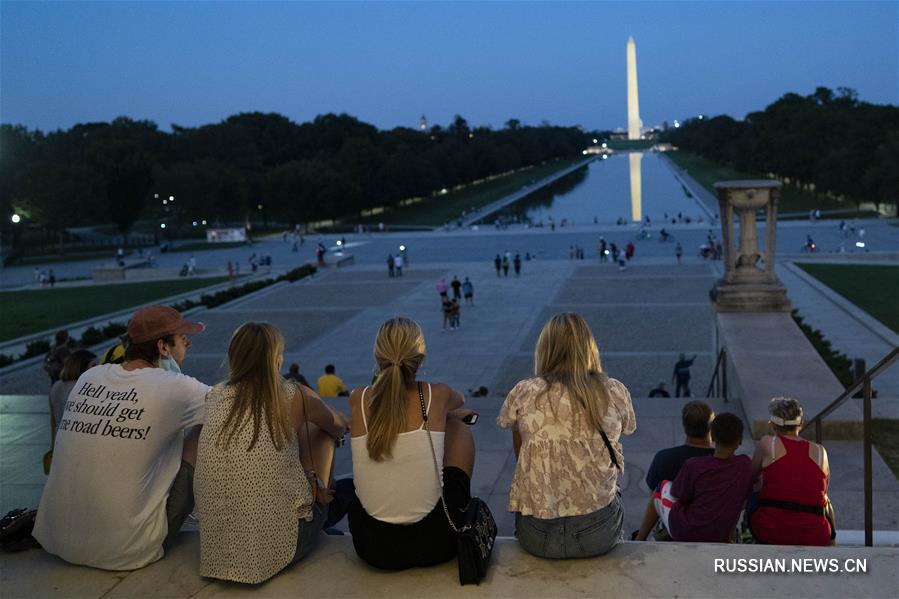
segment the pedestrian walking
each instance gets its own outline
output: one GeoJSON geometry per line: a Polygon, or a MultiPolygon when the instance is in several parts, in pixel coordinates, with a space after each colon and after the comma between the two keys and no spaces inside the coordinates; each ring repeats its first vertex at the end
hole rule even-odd
{"type": "Polygon", "coordinates": [[[389,254],[387,258],[388,274],[389,278],[395,278],[395,262],[393,254],[389,254]]]}
{"type": "Polygon", "coordinates": [[[498,277],[502,276],[501,275],[501,266],[502,262],[501,258],[499,254],[497,254],[494,260],[494,264],[497,276],[498,277]]]}
{"type": "Polygon", "coordinates": [[[521,259],[520,254],[516,253],[513,262],[514,271],[516,276],[520,276],[521,266],[521,259]]]}
{"type": "Polygon", "coordinates": [[[602,237],[600,237],[599,246],[599,257],[600,263],[605,263],[607,260],[607,244],[606,240],[602,237]]]}
{"type": "Polygon", "coordinates": [[[446,331],[449,324],[450,330],[454,330],[455,328],[453,324],[453,311],[452,302],[445,296],[442,301],[442,312],[443,318],[442,331],[446,331]]]}
{"type": "Polygon", "coordinates": [[[678,360],[675,365],[672,378],[672,382],[676,383],[675,392],[675,397],[681,397],[681,392],[683,392],[683,397],[691,397],[691,392],[689,386],[691,376],[690,369],[697,356],[695,353],[692,359],[687,360],[684,353],[681,353],[678,360]]]}
{"type": "Polygon", "coordinates": [[[464,277],[466,278],[462,284],[462,289],[464,296],[466,304],[473,306],[473,286],[468,277],[464,277]]]}
{"type": "Polygon", "coordinates": [[[191,254],[188,261],[188,276],[192,276],[196,274],[196,261],[195,257],[191,254]]]}
{"type": "Polygon", "coordinates": [[[55,286],[56,278],[55,274],[53,269],[50,269],[49,272],[48,279],[50,288],[52,288],[55,286]]]}
{"type": "Polygon", "coordinates": [[[628,261],[634,256],[635,252],[635,246],[632,241],[629,241],[626,246],[625,251],[625,257],[628,261]]]}
{"type": "Polygon", "coordinates": [[[229,260],[227,262],[227,270],[229,281],[233,281],[235,277],[235,272],[233,263],[229,260]]]}
{"type": "Polygon", "coordinates": [[[617,264],[620,253],[619,249],[615,243],[611,243],[610,248],[613,263],[617,264]]]}
{"type": "Polygon", "coordinates": [[[404,263],[402,255],[399,254],[394,257],[394,265],[396,273],[396,277],[403,277],[403,267],[404,263]]]}
{"type": "Polygon", "coordinates": [[[453,279],[450,285],[452,289],[453,293],[453,298],[456,300],[461,300],[462,297],[461,292],[462,283],[459,281],[458,277],[454,275],[453,279]]]}
{"type": "Polygon", "coordinates": [[[436,285],[437,290],[442,300],[447,299],[448,289],[449,291],[449,286],[443,278],[436,285]]]}
{"type": "Polygon", "coordinates": [[[507,277],[510,265],[510,261],[508,252],[503,256],[502,261],[502,267],[504,276],[507,277]]]}
{"type": "Polygon", "coordinates": [[[682,246],[680,242],[677,242],[676,246],[675,247],[675,254],[676,256],[677,262],[680,266],[682,260],[683,250],[682,246]]]}

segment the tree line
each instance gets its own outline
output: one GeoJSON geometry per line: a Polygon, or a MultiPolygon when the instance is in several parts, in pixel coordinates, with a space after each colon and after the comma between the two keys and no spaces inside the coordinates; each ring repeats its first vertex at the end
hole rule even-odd
{"type": "Polygon", "coordinates": [[[268,219],[291,225],[327,219],[353,219],[369,208],[395,205],[406,198],[427,197],[440,190],[543,161],[579,154],[588,136],[577,127],[527,126],[512,118],[501,130],[471,126],[459,115],[446,127],[434,126],[425,131],[401,127],[383,131],[348,114],[324,114],[300,125],[277,113],[236,114],[219,123],[193,127],[172,126],[172,132],[162,132],[154,122],[121,117],[109,122],[78,124],[69,129],[45,133],[22,126],[0,125],[0,204],[4,227],[9,227],[9,214],[16,213],[62,238],[65,229],[80,225],[112,222],[125,235],[139,218],[168,218],[169,229],[179,229],[193,221],[234,222],[268,219]]]}
{"type": "Polygon", "coordinates": [[[742,171],[771,174],[799,185],[814,184],[814,191],[845,198],[859,204],[864,201],[896,205],[899,200],[899,107],[892,105],[877,105],[859,101],[855,90],[839,87],[836,92],[826,87],[819,87],[809,96],[788,93],[761,111],[748,114],[742,122],[724,114],[713,118],[693,118],[665,134],[665,139],[680,148],[742,171]]]}

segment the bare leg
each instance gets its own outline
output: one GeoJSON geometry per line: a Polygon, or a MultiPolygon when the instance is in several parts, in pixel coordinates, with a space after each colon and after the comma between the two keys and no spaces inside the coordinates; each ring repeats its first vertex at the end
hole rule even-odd
{"type": "Polygon", "coordinates": [[[446,431],[444,447],[444,467],[453,466],[461,469],[471,478],[475,460],[475,445],[470,427],[457,418],[448,418],[446,424],[446,431]]]}
{"type": "Polygon", "coordinates": [[[640,528],[635,539],[639,541],[645,541],[658,520],[658,515],[656,511],[653,496],[651,495],[641,523],[640,528]]]}
{"type": "Polygon", "coordinates": [[[182,460],[192,466],[196,465],[199,438],[202,427],[200,424],[190,429],[183,439],[182,460]]]}

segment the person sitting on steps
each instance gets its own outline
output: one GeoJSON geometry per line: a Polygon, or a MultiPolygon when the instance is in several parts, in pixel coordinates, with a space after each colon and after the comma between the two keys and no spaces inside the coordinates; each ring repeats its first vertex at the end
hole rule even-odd
{"type": "Polygon", "coordinates": [[[827,453],[822,445],[800,438],[803,410],[798,401],[792,398],[776,397],[769,402],[770,424],[773,434],[764,436],[758,441],[752,462],[753,476],[761,478],[761,488],[757,497],[750,498],[747,513],[752,534],[758,542],[770,544],[824,546],[834,544],[836,534],[833,508],[827,495],[830,474],[827,453]]]}
{"type": "Polygon", "coordinates": [[[741,511],[752,486],[752,468],[748,456],[734,454],[742,443],[743,425],[739,417],[730,413],[721,413],[713,420],[710,427],[715,446],[714,455],[691,458],[683,465],[675,479],[661,481],[650,499],[635,540],[645,541],[657,521],[661,520],[664,530],[660,540],[727,543],[732,539],[741,511]]]}
{"type": "Polygon", "coordinates": [[[372,386],[354,389],[350,396],[352,438],[351,443],[354,479],[358,499],[349,505],[348,518],[354,548],[361,559],[376,568],[395,570],[434,565],[450,560],[457,555],[457,536],[447,522],[443,501],[456,526],[461,526],[465,508],[470,500],[470,483],[475,461],[475,447],[471,430],[461,419],[475,412],[462,408],[464,401],[461,394],[444,384],[417,381],[416,376],[426,356],[425,342],[419,325],[410,319],[397,317],[381,325],[375,341],[376,380],[372,386]],[[435,460],[442,468],[442,499],[440,481],[435,470],[435,460]],[[423,403],[427,421],[422,418],[423,403]]]}
{"type": "Polygon", "coordinates": [[[240,326],[232,336],[228,351],[229,373],[227,381],[213,387],[206,399],[206,421],[200,436],[194,484],[200,524],[200,575],[255,585],[268,579],[290,564],[300,561],[315,548],[328,514],[326,491],[318,499],[300,457],[306,454],[333,456],[336,439],[343,439],[349,421],[343,414],[329,408],[310,388],[281,378],[284,342],[278,329],[267,323],[248,322],[240,326]],[[304,436],[309,424],[327,434],[308,438],[304,436]]]}

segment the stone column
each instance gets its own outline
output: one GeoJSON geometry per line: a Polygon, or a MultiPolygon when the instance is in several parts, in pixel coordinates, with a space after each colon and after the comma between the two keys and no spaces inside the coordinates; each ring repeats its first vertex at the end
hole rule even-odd
{"type": "Polygon", "coordinates": [[[721,212],[725,270],[724,277],[718,281],[711,294],[719,312],[778,312],[791,310],[792,306],[786,295],[786,291],[774,273],[775,257],[777,204],[781,182],[769,180],[719,181],[715,186],[721,212]],[[760,255],[756,221],[756,211],[765,209],[765,256],[760,255]],[[739,240],[734,239],[735,217],[739,218],[739,240]],[[758,263],[764,257],[764,267],[760,268],[758,263]]]}

